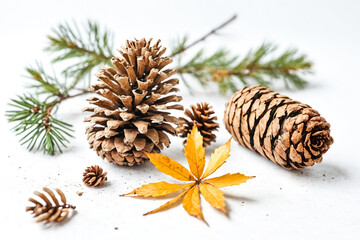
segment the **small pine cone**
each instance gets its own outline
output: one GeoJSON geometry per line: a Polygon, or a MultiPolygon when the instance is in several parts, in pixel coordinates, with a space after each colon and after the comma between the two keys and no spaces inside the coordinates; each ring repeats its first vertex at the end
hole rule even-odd
{"type": "MultiPolygon", "coordinates": [[[[184,118],[180,117],[180,125],[177,129],[177,133],[178,132],[182,138],[187,138],[187,136],[192,130],[194,124],[195,124],[203,137],[203,144],[205,147],[216,141],[216,135],[212,132],[217,130],[220,125],[214,121],[218,118],[215,116],[210,116],[214,114],[214,112],[211,105],[210,107],[208,103],[197,103],[196,107],[195,105],[190,105],[192,112],[188,109],[185,110],[185,115],[190,118],[190,121],[184,118]]],[[[184,140],[184,144],[187,142],[184,140]]]]}
{"type": "Polygon", "coordinates": [[[179,125],[179,119],[173,116],[167,111],[172,109],[183,110],[183,106],[179,104],[169,104],[183,100],[180,96],[170,94],[179,91],[175,87],[180,81],[174,78],[167,79],[175,74],[177,70],[161,70],[166,66],[171,63],[172,59],[162,56],[167,49],[159,46],[160,40],[151,46],[151,40],[142,39],[134,41],[127,41],[121,52],[122,57],[113,57],[111,60],[113,67],[107,67],[101,70],[97,76],[100,82],[92,85],[91,90],[104,98],[93,97],[88,99],[89,103],[97,106],[82,109],[94,114],[84,120],[93,124],[87,128],[88,140],[91,148],[95,150],[99,156],[117,164],[130,166],[139,165],[148,159],[146,152],[153,153],[158,153],[165,147],[170,145],[168,134],[176,135],[176,130],[171,124],[179,125]]]}
{"type": "Polygon", "coordinates": [[[89,167],[86,168],[84,173],[83,174],[83,181],[85,185],[95,187],[101,185],[106,181],[107,181],[107,172],[103,172],[103,169],[100,167],[96,165],[89,167]]]}
{"type": "Polygon", "coordinates": [[[226,128],[238,143],[258,153],[284,168],[289,170],[294,169],[301,169],[308,166],[311,166],[322,161],[322,155],[326,153],[334,139],[330,136],[330,125],[318,112],[307,105],[293,100],[286,96],[282,95],[262,86],[257,86],[253,87],[246,87],[234,94],[226,105],[224,120],[226,128]]]}

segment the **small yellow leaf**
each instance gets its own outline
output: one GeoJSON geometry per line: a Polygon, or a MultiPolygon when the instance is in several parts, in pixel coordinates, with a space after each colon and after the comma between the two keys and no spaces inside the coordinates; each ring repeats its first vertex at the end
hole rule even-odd
{"type": "Polygon", "coordinates": [[[246,176],[242,174],[238,173],[234,174],[226,174],[222,176],[209,179],[205,180],[204,182],[212,185],[215,187],[220,188],[234,185],[238,185],[245,182],[250,179],[254,178],[254,176],[246,176]]]}
{"type": "Polygon", "coordinates": [[[229,156],[231,141],[231,137],[226,143],[215,150],[211,155],[209,163],[202,177],[202,179],[204,179],[213,173],[220,167],[224,164],[226,160],[230,155],[229,156]]]}
{"type": "Polygon", "coordinates": [[[159,197],[167,195],[178,191],[185,188],[189,187],[195,183],[191,183],[183,185],[177,184],[173,184],[162,181],[163,182],[152,183],[144,185],[140,186],[142,187],[137,188],[131,192],[123,195],[121,196],[130,195],[135,195],[143,197],[159,197]]]}
{"type": "Polygon", "coordinates": [[[169,201],[163,205],[162,205],[158,208],[148,212],[144,214],[144,216],[147,215],[155,213],[161,211],[166,210],[170,208],[175,206],[176,204],[180,202],[183,197],[189,190],[189,188],[187,188],[184,192],[180,194],[173,199],[169,201]]]}
{"type": "Polygon", "coordinates": [[[198,218],[202,220],[207,224],[203,216],[201,208],[199,192],[199,188],[197,184],[196,183],[193,187],[188,190],[182,202],[184,208],[188,213],[190,215],[198,218]]]}
{"type": "Polygon", "coordinates": [[[187,142],[184,148],[186,157],[191,171],[198,180],[201,176],[203,172],[205,164],[205,150],[203,146],[203,137],[202,137],[195,124],[190,134],[188,135],[187,142]]]}
{"type": "Polygon", "coordinates": [[[147,153],[146,153],[150,160],[155,166],[158,170],[166,174],[171,176],[176,179],[183,181],[193,181],[195,180],[191,173],[184,167],[180,164],[172,159],[164,155],[159,154],[147,153]]]}
{"type": "Polygon", "coordinates": [[[224,193],[219,189],[210,184],[205,183],[201,183],[200,186],[200,191],[205,200],[210,203],[211,206],[220,210],[224,213],[226,214],[227,213],[225,207],[225,200],[224,193]]]}

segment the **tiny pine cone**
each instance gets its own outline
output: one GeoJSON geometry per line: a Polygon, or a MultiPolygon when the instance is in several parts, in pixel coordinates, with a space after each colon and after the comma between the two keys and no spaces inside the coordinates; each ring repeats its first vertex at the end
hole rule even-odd
{"type": "Polygon", "coordinates": [[[103,169],[100,167],[96,165],[89,167],[86,168],[84,173],[83,174],[83,181],[85,185],[94,187],[102,185],[106,180],[107,182],[107,172],[103,172],[103,169]]]}

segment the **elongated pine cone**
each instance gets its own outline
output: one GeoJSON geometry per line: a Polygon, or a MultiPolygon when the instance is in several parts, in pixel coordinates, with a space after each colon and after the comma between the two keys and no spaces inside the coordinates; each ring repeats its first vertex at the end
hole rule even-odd
{"type": "Polygon", "coordinates": [[[180,96],[170,94],[179,90],[175,87],[180,81],[174,78],[168,80],[177,70],[161,70],[167,65],[171,63],[172,59],[162,56],[167,49],[159,46],[160,39],[151,47],[151,41],[142,40],[128,41],[120,53],[123,57],[113,57],[111,60],[113,67],[102,68],[97,76],[100,82],[92,85],[91,90],[104,98],[92,97],[88,99],[89,103],[97,106],[83,109],[94,114],[84,120],[93,124],[86,129],[90,146],[99,156],[117,164],[130,166],[139,165],[148,158],[144,152],[159,153],[166,146],[170,146],[170,140],[167,134],[176,135],[176,130],[170,123],[179,125],[179,119],[171,115],[166,111],[172,109],[183,110],[183,106],[179,104],[167,105],[182,100],[180,96]]]}
{"type": "MultiPolygon", "coordinates": [[[[218,130],[219,124],[214,120],[218,120],[216,116],[212,116],[214,113],[211,106],[207,103],[197,103],[197,106],[192,105],[190,106],[191,110],[186,108],[185,115],[190,118],[190,121],[180,116],[180,125],[177,129],[177,131],[180,135],[179,136],[183,138],[187,138],[187,136],[192,130],[194,124],[195,124],[203,137],[203,146],[207,146],[216,141],[216,135],[212,132],[218,130]]],[[[187,142],[184,140],[184,144],[187,142]]]]}
{"type": "Polygon", "coordinates": [[[100,167],[96,165],[90,167],[87,167],[85,170],[83,174],[83,179],[82,179],[85,185],[95,187],[101,185],[106,181],[107,181],[107,172],[103,172],[103,169],[100,167]]]}
{"type": "Polygon", "coordinates": [[[30,206],[26,207],[26,211],[31,211],[35,218],[37,217],[36,222],[40,222],[44,221],[49,222],[59,222],[65,219],[68,215],[70,210],[73,210],[77,207],[67,204],[65,194],[59,189],[55,189],[60,197],[62,204],[60,204],[53,191],[48,188],[44,187],[43,191],[49,195],[53,202],[43,193],[36,191],[35,190],[34,194],[42,199],[44,203],[41,202],[33,198],[29,198],[29,201],[35,204],[35,206],[30,206]]]}
{"type": "Polygon", "coordinates": [[[307,105],[293,100],[286,96],[282,95],[262,86],[257,86],[253,87],[246,87],[234,94],[226,105],[224,120],[226,128],[238,143],[258,153],[284,168],[289,170],[294,169],[301,169],[308,166],[311,166],[322,161],[322,155],[326,153],[334,139],[330,136],[330,125],[318,112],[307,105]]]}

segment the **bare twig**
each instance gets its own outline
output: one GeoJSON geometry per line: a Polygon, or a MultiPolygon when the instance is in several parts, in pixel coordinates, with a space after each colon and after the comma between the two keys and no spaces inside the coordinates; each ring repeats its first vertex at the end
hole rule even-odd
{"type": "Polygon", "coordinates": [[[50,129],[50,124],[49,126],[50,118],[51,114],[54,107],[59,104],[65,100],[72,98],[73,98],[91,93],[91,91],[89,90],[82,90],[82,92],[72,95],[59,96],[59,99],[56,101],[47,106],[46,113],[44,117],[44,122],[46,130],[49,131],[50,129]]]}
{"type": "Polygon", "coordinates": [[[185,51],[194,46],[200,42],[205,40],[208,37],[214,34],[219,30],[227,25],[233,21],[237,18],[237,15],[235,14],[229,19],[228,20],[217,27],[213,29],[202,37],[193,42],[187,46],[180,49],[171,55],[170,57],[173,57],[185,51]]]}

